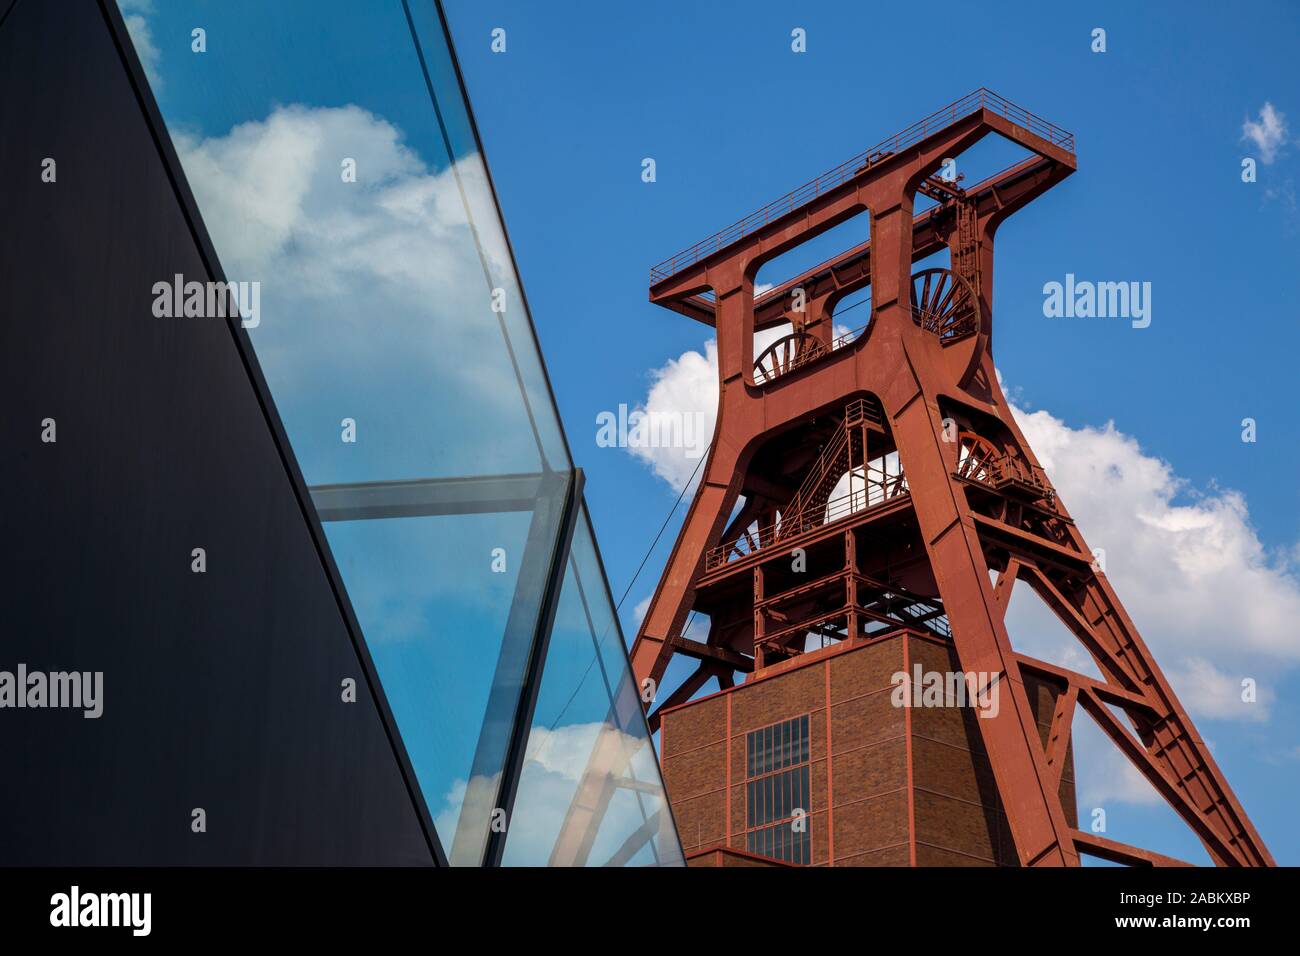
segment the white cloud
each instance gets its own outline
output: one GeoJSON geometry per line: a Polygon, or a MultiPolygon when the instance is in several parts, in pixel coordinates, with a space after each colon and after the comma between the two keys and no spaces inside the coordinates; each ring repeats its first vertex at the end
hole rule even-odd
{"type": "Polygon", "coordinates": [[[1261,161],[1266,165],[1273,163],[1280,149],[1287,140],[1288,130],[1285,115],[1277,111],[1271,102],[1265,102],[1259,113],[1258,120],[1245,119],[1242,126],[1242,140],[1252,143],[1259,152],[1261,161]]]}
{"type": "MultiPolygon", "coordinates": [[[[1262,721],[1275,681],[1300,661],[1300,584],[1286,554],[1269,554],[1252,526],[1244,497],[1236,491],[1214,488],[1199,492],[1174,473],[1172,465],[1144,453],[1135,439],[1117,431],[1114,426],[1071,428],[1045,411],[1016,412],[1020,425],[1091,547],[1105,551],[1107,574],[1134,622],[1189,711],[1200,716],[1262,721]],[[1241,680],[1247,676],[1260,682],[1259,702],[1251,704],[1241,702],[1241,680]]],[[[1008,615],[1014,641],[1017,621],[1008,615]]]]}
{"type": "MultiPolygon", "coordinates": [[[[703,424],[698,433],[711,439],[716,421],[718,373],[716,340],[710,339],[705,345],[705,352],[688,351],[651,373],[652,385],[641,409],[649,416],[665,415],[665,420],[673,420],[672,416],[680,414],[685,421],[700,416],[703,424]]],[[[703,469],[698,449],[693,455],[688,449],[667,444],[660,445],[638,444],[627,449],[650,466],[654,473],[669,483],[677,492],[685,488],[692,475],[703,469]]]]}

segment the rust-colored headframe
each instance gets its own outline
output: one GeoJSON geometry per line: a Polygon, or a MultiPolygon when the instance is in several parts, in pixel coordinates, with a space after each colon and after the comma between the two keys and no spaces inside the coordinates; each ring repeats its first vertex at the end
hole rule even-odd
{"type": "Polygon", "coordinates": [[[950,639],[963,671],[993,674],[1013,704],[977,722],[1022,865],[1077,865],[1081,851],[1127,864],[1171,863],[1164,857],[1080,831],[1067,822],[1058,791],[1074,710],[1081,705],[1189,825],[1219,865],[1269,865],[1271,858],[1024,439],[996,379],[991,352],[994,236],[1002,220],[1076,170],[1073,136],[982,88],[718,234],[653,268],[650,300],[717,328],[720,388],[717,427],[698,490],[632,649],[637,680],[659,682],[672,655],[694,657],[699,667],[659,708],[682,704],[713,677],[725,688],[742,675],[803,654],[809,634],[861,642],[908,627],[950,639]],[[1088,650],[1104,677],[1098,680],[1029,658],[1013,650],[1003,621],[1012,585],[1019,579],[1032,586],[1088,650]],[[754,280],[761,264],[864,211],[870,215],[870,240],[756,298],[754,280]],[[970,187],[939,173],[942,164],[992,132],[1018,143],[1034,155],[970,187]],[[860,332],[836,336],[832,320],[837,301],[871,287],[872,319],[860,332]],[[1056,688],[1056,712],[1044,746],[1022,683],[1026,672],[1056,688]],[[791,332],[755,358],[754,332],[788,324],[791,332]],[[691,611],[709,616],[707,641],[682,636],[691,611]],[[947,249],[951,267],[913,272],[913,262],[947,249]],[[806,558],[802,577],[790,577],[791,554],[806,558]],[[935,203],[914,215],[918,192],[935,203]]]}

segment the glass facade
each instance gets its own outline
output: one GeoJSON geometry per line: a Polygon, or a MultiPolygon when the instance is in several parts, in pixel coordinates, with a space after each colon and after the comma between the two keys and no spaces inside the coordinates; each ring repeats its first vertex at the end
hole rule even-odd
{"type": "Polygon", "coordinates": [[[585,508],[575,531],[525,757],[512,829],[505,850],[505,862],[521,864],[664,865],[684,862],[661,785],[656,753],[649,735],[627,661],[623,640],[585,508]]]}
{"type": "Polygon", "coordinates": [[[577,862],[680,863],[681,855],[585,511],[574,498],[576,476],[440,12],[432,0],[392,0],[362,4],[332,0],[177,0],[161,5],[119,0],[120,10],[227,282],[256,283],[257,296],[242,301],[244,327],[325,532],[330,550],[443,850],[452,864],[577,862]]]}

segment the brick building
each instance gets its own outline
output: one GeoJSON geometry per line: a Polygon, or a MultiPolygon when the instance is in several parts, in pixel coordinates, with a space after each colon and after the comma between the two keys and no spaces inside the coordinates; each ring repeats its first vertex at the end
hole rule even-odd
{"type": "MultiPolygon", "coordinates": [[[[690,865],[746,865],[735,858],[740,853],[808,865],[1017,865],[1015,851],[979,735],[977,710],[970,706],[923,706],[920,686],[911,705],[896,706],[903,694],[894,674],[916,671],[951,673],[959,669],[951,646],[931,635],[907,628],[879,636],[839,643],[760,670],[741,685],[664,711],[661,742],[664,776],[690,865]]],[[[1026,688],[1045,743],[1058,689],[1026,676],[1026,688]]],[[[1060,792],[1071,826],[1076,825],[1072,754],[1067,754],[1060,792]]]]}

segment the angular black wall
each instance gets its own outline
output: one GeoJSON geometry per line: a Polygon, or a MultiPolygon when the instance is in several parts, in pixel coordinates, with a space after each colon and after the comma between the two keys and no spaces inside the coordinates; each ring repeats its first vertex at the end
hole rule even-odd
{"type": "Polygon", "coordinates": [[[430,864],[432,854],[294,489],[232,332],[221,319],[156,319],[151,286],[176,274],[209,279],[102,10],[91,0],[18,0],[0,28],[0,617],[0,669],[104,671],[104,716],[88,721],[79,711],[0,709],[0,864],[430,864]],[[358,703],[340,701],[340,682],[357,679],[358,703]],[[191,573],[191,550],[206,548],[207,573],[191,573]],[[57,421],[57,444],[41,443],[41,421],[57,421]],[[191,833],[191,809],[207,812],[207,833],[191,833]],[[57,183],[41,182],[43,158],[57,160],[57,183]]]}

